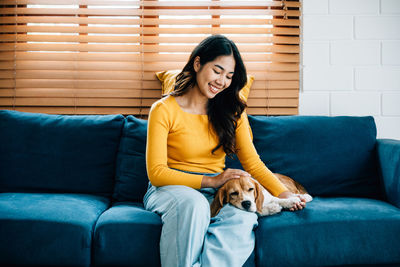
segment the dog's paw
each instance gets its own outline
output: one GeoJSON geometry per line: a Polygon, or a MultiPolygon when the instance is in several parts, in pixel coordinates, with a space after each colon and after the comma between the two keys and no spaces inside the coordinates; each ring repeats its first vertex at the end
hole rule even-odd
{"type": "Polygon", "coordinates": [[[301,194],[303,195],[299,195],[307,202],[309,202],[313,200],[312,196],[308,194],[301,194]]]}
{"type": "Polygon", "coordinates": [[[279,200],[279,204],[284,208],[288,209],[292,208],[295,204],[297,204],[301,202],[300,198],[296,197],[292,197],[285,199],[281,199],[279,200]]]}
{"type": "Polygon", "coordinates": [[[283,207],[276,203],[273,203],[270,207],[269,209],[272,214],[275,214],[281,212],[282,208],[283,207]]]}
{"type": "Polygon", "coordinates": [[[275,203],[269,203],[268,205],[264,206],[263,207],[262,211],[261,216],[266,216],[275,214],[281,212],[282,208],[279,204],[275,203]]]}

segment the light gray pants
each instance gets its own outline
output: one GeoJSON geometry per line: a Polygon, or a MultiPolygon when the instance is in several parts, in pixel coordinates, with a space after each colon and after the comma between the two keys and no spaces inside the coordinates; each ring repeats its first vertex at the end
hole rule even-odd
{"type": "Polygon", "coordinates": [[[209,266],[227,267],[242,266],[253,251],[255,244],[254,228],[258,225],[256,214],[238,209],[228,204],[223,207],[217,216],[210,218],[210,204],[217,190],[210,188],[196,190],[186,186],[174,185],[160,187],[150,186],[144,198],[145,209],[160,214],[163,223],[160,244],[160,251],[161,263],[163,267],[209,266]]]}

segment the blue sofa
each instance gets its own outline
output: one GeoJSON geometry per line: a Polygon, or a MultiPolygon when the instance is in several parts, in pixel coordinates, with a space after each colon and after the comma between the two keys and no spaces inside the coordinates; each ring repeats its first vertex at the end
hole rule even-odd
{"type": "MultiPolygon", "coordinates": [[[[160,266],[158,243],[162,225],[159,215],[143,210],[142,199],[148,183],[145,166],[145,149],[147,122],[131,116],[113,115],[68,116],[40,114],[0,110],[0,265],[47,266],[160,266]]],[[[376,139],[376,127],[372,117],[344,117],[298,116],[277,117],[249,116],[255,145],[262,159],[272,171],[291,176],[304,185],[315,198],[304,210],[293,212],[285,211],[272,216],[260,218],[256,234],[256,247],[245,266],[285,266],[400,265],[400,141],[376,139]]],[[[229,167],[242,167],[236,159],[228,159],[226,163],[229,167]]]]}

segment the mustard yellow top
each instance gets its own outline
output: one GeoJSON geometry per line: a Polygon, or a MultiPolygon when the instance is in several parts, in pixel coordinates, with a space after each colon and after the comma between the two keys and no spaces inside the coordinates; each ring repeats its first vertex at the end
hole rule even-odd
{"type": "MultiPolygon", "coordinates": [[[[201,188],[201,184],[203,175],[185,173],[174,169],[186,171],[205,173],[213,173],[222,172],[225,165],[225,153],[221,146],[213,155],[212,150],[218,145],[218,138],[212,129],[209,123],[207,115],[193,114],[184,111],[176,101],[175,97],[171,96],[167,96],[154,103],[151,108],[148,121],[148,129],[146,153],[146,161],[147,171],[149,179],[154,186],[177,185],[185,185],[197,189],[201,188]]],[[[265,165],[261,160],[253,144],[249,130],[249,125],[247,116],[244,112],[238,122],[236,133],[236,144],[238,151],[237,155],[244,169],[260,182],[263,186],[276,196],[288,190],[273,174],[265,165]]]]}

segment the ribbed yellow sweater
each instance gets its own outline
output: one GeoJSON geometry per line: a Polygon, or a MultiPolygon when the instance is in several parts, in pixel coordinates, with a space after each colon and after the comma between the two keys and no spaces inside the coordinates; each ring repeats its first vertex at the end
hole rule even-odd
{"type": "MultiPolygon", "coordinates": [[[[185,185],[196,189],[200,189],[203,175],[191,174],[178,171],[173,169],[193,172],[210,173],[222,172],[225,165],[225,153],[221,147],[212,154],[212,150],[218,143],[218,138],[212,129],[209,123],[207,115],[192,114],[184,111],[179,105],[173,96],[167,96],[154,103],[151,108],[148,121],[148,129],[146,153],[146,161],[148,177],[154,186],[177,185],[185,185]]],[[[238,151],[238,157],[244,169],[256,179],[275,196],[288,190],[273,174],[260,159],[253,144],[249,130],[249,125],[247,116],[244,112],[238,121],[238,125],[236,131],[236,144],[238,151]]]]}

